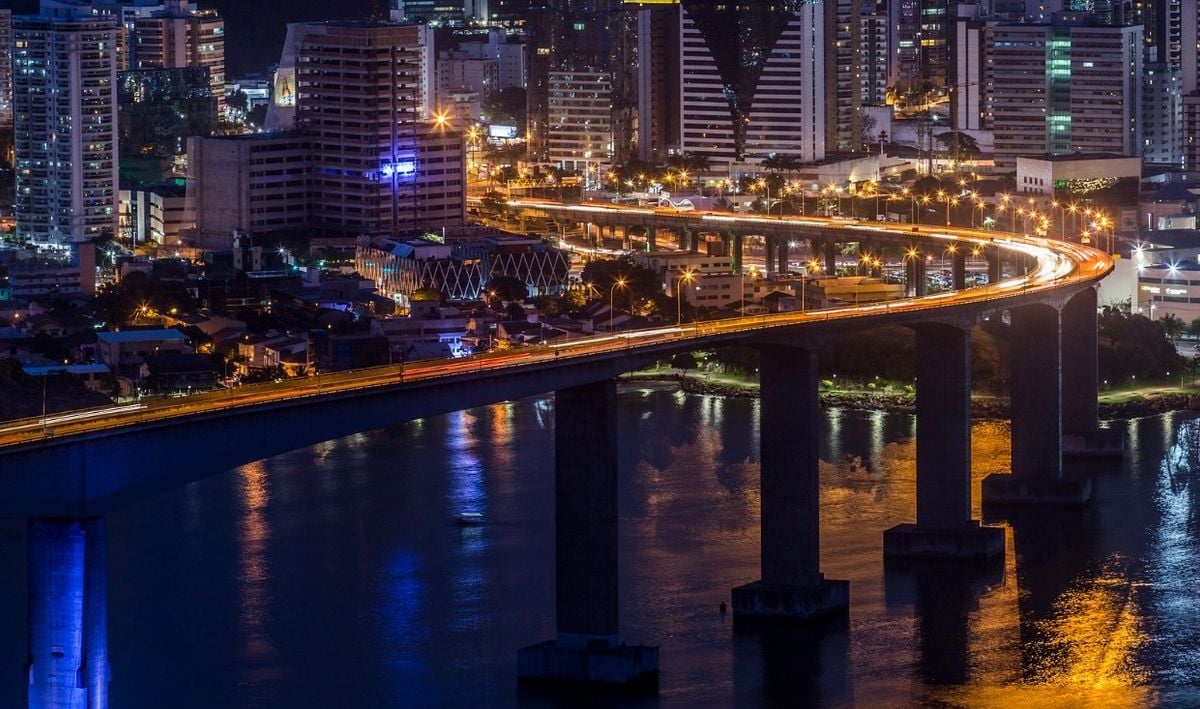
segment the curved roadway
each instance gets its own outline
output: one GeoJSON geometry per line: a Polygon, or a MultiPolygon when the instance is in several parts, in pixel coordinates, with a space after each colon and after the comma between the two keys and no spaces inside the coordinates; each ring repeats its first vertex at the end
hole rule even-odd
{"type": "Polygon", "coordinates": [[[992,304],[1001,309],[1007,302],[1082,288],[1107,275],[1114,265],[1111,256],[1098,250],[1066,242],[961,228],[905,226],[809,217],[780,217],[710,212],[674,212],[670,210],[598,204],[571,205],[523,199],[509,204],[550,211],[626,212],[669,217],[674,213],[693,222],[712,223],[714,228],[743,228],[752,233],[755,226],[823,228],[852,241],[869,236],[944,241],[993,246],[1036,258],[1036,267],[1025,275],[985,286],[875,304],[809,311],[742,317],[579,338],[558,344],[489,353],[467,358],[384,366],[174,398],[50,415],[44,422],[41,417],[0,423],[0,449],[17,449],[51,439],[60,442],[73,437],[98,434],[203,413],[214,413],[319,396],[369,390],[405,383],[464,377],[479,373],[621,352],[660,349],[663,345],[685,347],[693,340],[697,349],[722,336],[743,336],[811,323],[878,319],[903,313],[918,313],[970,304],[992,304]]]}

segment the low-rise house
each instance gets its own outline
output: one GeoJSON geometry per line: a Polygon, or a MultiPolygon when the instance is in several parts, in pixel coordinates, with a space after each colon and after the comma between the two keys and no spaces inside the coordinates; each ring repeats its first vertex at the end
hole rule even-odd
{"type": "Polygon", "coordinates": [[[177,329],[149,329],[147,330],[127,330],[97,333],[96,356],[113,371],[134,377],[147,356],[164,353],[191,353],[191,349],[187,344],[186,336],[177,329]]]}
{"type": "Polygon", "coordinates": [[[157,394],[168,394],[209,390],[215,387],[216,375],[211,360],[204,355],[177,352],[166,352],[147,356],[139,372],[142,387],[157,394]]]}

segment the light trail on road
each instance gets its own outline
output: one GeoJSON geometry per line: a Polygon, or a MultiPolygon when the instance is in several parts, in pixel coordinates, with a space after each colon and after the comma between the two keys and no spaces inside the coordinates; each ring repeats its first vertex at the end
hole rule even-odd
{"type": "Polygon", "coordinates": [[[0,428],[0,448],[75,436],[98,435],[126,427],[148,425],[188,416],[215,415],[251,407],[282,406],[312,398],[453,380],[459,377],[482,376],[534,365],[569,364],[584,359],[668,346],[674,348],[693,340],[698,349],[714,338],[769,332],[778,328],[940,309],[952,306],[1008,300],[1012,297],[1094,282],[1113,269],[1112,256],[1087,246],[1038,238],[945,227],[907,228],[831,219],[746,216],[600,205],[567,205],[554,202],[515,200],[510,205],[564,212],[575,211],[665,215],[723,223],[809,226],[844,232],[883,232],[898,238],[947,240],[993,246],[1036,259],[1036,266],[1025,275],[994,284],[881,303],[741,317],[592,336],[547,345],[485,353],[464,358],[389,365],[196,394],[185,398],[147,401],[136,404],[65,413],[13,421],[0,428]]]}

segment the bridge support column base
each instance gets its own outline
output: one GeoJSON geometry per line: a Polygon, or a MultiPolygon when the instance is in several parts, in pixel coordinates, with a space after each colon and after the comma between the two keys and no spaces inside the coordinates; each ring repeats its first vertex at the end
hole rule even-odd
{"type": "Polygon", "coordinates": [[[1065,478],[1046,480],[1021,480],[1010,474],[991,474],[982,481],[982,501],[985,506],[1081,507],[1087,504],[1091,497],[1092,485],[1090,478],[1081,478],[1077,479],[1065,478]]]}
{"type": "Polygon", "coordinates": [[[1125,446],[1124,436],[1121,431],[1109,429],[1098,429],[1084,433],[1064,433],[1062,439],[1062,454],[1064,458],[1081,459],[1114,458],[1123,458],[1125,446]]]}
{"type": "Polygon", "coordinates": [[[613,644],[599,638],[581,646],[550,640],[518,650],[518,681],[525,683],[587,684],[653,689],[657,687],[659,668],[659,648],[655,646],[613,644]]]}
{"type": "Polygon", "coordinates": [[[849,580],[829,580],[822,577],[815,585],[807,586],[768,583],[763,581],[756,581],[732,589],[732,609],[735,617],[764,618],[791,620],[805,620],[829,616],[848,614],[849,600],[849,580]]]}
{"type": "Polygon", "coordinates": [[[931,529],[908,523],[898,525],[884,532],[884,558],[910,558],[979,561],[1003,557],[1005,548],[1005,532],[1003,527],[983,526],[973,520],[960,527],[947,529],[931,529]]]}

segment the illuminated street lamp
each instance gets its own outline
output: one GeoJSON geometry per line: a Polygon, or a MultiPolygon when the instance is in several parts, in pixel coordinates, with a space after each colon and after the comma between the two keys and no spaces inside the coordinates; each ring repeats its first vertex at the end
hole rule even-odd
{"type": "Polygon", "coordinates": [[[682,284],[686,282],[689,285],[694,278],[694,272],[690,270],[680,271],[680,277],[677,281],[676,285],[677,295],[677,325],[681,325],[681,308],[683,287],[682,284]]]}
{"type": "Polygon", "coordinates": [[[619,287],[624,288],[627,282],[624,278],[617,278],[610,289],[610,323],[609,332],[611,333],[613,329],[614,303],[615,289],[619,287]]]}
{"type": "Polygon", "coordinates": [[[801,271],[802,290],[801,295],[801,313],[806,312],[806,297],[807,287],[806,282],[811,274],[820,273],[821,265],[815,258],[809,260],[801,271]]]}

